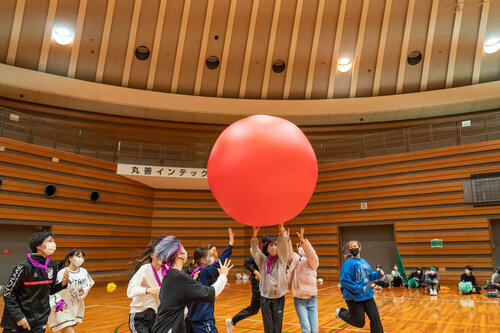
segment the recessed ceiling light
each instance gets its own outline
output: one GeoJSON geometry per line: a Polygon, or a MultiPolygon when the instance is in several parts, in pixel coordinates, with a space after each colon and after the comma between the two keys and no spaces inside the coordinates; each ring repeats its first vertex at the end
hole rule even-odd
{"type": "Polygon", "coordinates": [[[348,58],[343,58],[338,61],[338,65],[337,67],[340,72],[345,72],[349,71],[352,67],[352,63],[350,59],[348,58]]]}
{"type": "Polygon", "coordinates": [[[69,29],[62,27],[54,27],[53,29],[52,36],[55,41],[59,44],[63,45],[67,45],[73,41],[73,33],[69,29]]]}
{"type": "Polygon", "coordinates": [[[488,54],[491,54],[497,52],[499,49],[500,51],[500,38],[491,38],[487,40],[484,45],[484,52],[488,54]]]}

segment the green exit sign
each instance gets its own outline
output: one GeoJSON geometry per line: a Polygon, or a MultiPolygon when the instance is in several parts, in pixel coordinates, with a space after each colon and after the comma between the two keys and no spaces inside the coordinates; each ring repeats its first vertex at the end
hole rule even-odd
{"type": "Polygon", "coordinates": [[[443,241],[440,239],[434,239],[430,241],[431,243],[431,247],[439,247],[439,248],[443,247],[443,241]]]}

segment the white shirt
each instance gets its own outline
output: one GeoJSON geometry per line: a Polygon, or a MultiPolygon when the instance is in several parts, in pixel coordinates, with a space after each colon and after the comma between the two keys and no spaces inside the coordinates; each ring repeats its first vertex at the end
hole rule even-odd
{"type": "MultiPolygon", "coordinates": [[[[131,308],[130,313],[135,313],[142,312],[150,308],[156,312],[160,302],[158,295],[146,294],[146,289],[160,287],[160,286],[156,280],[153,269],[150,263],[142,265],[129,282],[127,290],[127,296],[132,299],[130,306],[131,308]]],[[[162,280],[161,272],[161,269],[156,271],[160,280],[162,280]]]]}

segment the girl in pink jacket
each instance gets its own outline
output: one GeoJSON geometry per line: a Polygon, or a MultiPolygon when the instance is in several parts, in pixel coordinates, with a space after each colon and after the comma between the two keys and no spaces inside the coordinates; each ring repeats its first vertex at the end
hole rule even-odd
{"type": "Polygon", "coordinates": [[[304,233],[305,229],[301,227],[301,232],[297,234],[299,238],[300,244],[298,244],[298,254],[294,253],[290,242],[290,251],[293,255],[287,275],[288,289],[292,292],[295,307],[301,326],[303,332],[317,333],[319,329],[318,320],[317,295],[317,269],[319,265],[319,259],[314,249],[307,239],[304,239],[304,233]]]}

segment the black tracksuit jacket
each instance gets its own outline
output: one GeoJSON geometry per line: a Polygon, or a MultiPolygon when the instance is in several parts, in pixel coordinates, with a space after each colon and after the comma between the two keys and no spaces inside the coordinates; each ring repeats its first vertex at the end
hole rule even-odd
{"type": "MultiPolygon", "coordinates": [[[[58,292],[66,287],[62,287],[61,283],[56,283],[57,277],[57,266],[55,262],[49,260],[47,273],[45,269],[33,266],[27,257],[14,270],[4,290],[3,295],[5,305],[1,323],[1,328],[12,329],[20,328],[16,323],[26,316],[27,321],[32,329],[37,327],[46,325],[51,310],[49,302],[49,296],[58,292]]],[[[42,255],[36,254],[32,254],[32,259],[37,262],[43,265],[45,264],[45,259],[42,255]]]]}

